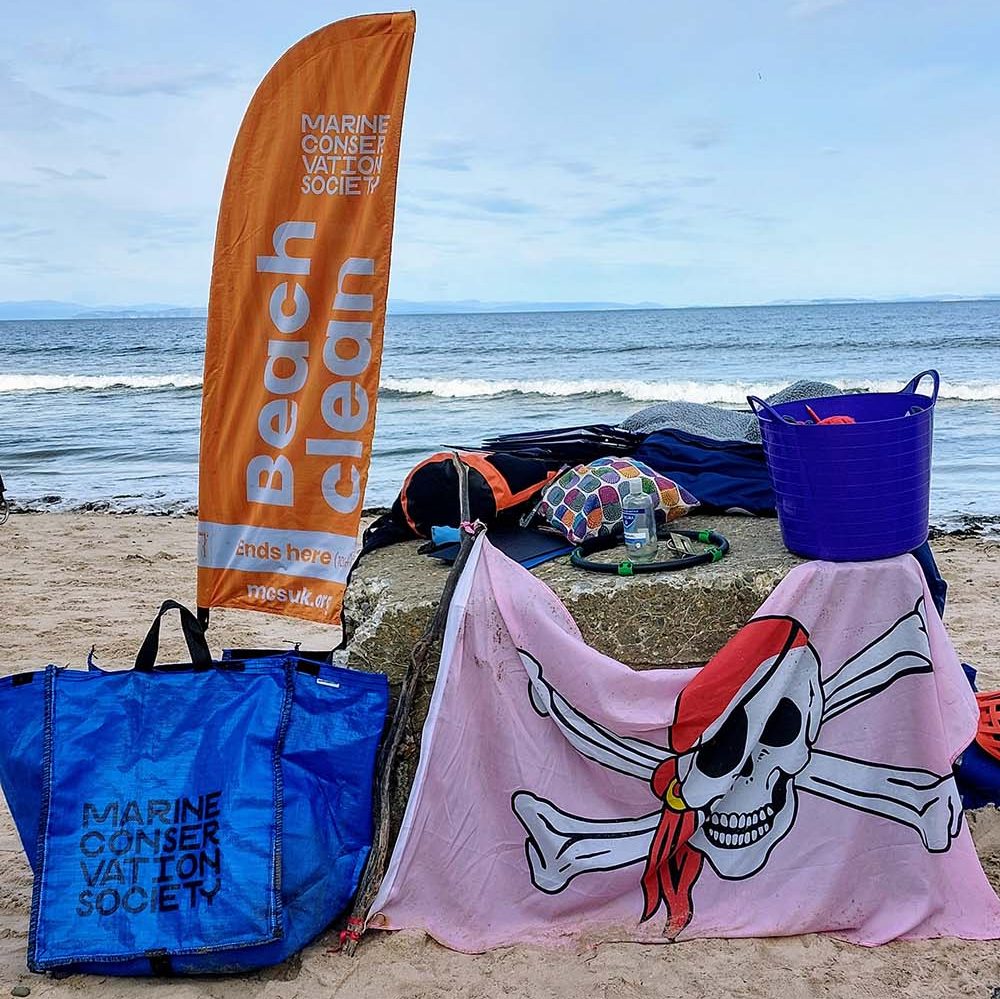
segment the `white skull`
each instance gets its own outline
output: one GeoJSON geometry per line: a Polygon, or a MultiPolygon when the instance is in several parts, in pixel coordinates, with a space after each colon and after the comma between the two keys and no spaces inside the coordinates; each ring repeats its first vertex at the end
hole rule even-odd
{"type": "Polygon", "coordinates": [[[699,826],[689,843],[705,855],[720,878],[737,879],[752,876],[764,866],[771,851],[790,829],[798,806],[794,777],[806,767],[821,723],[823,705],[819,658],[808,643],[762,663],[721,718],[711,725],[690,751],[678,757],[678,779],[681,796],[688,807],[700,809],[699,826]]]}

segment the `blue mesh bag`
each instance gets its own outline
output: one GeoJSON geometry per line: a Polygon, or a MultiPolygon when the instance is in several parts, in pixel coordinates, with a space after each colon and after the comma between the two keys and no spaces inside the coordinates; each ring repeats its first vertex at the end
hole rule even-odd
{"type": "Polygon", "coordinates": [[[214,662],[195,616],[170,600],[162,606],[130,671],[48,668],[0,679],[0,780],[34,875],[28,951],[30,969],[122,975],[230,973],[276,964],[304,946],[342,913],[352,899],[371,845],[373,768],[389,702],[386,677],[336,667],[296,653],[255,654],[214,662]],[[191,663],[156,666],[160,619],[169,609],[179,609],[191,663]]]}

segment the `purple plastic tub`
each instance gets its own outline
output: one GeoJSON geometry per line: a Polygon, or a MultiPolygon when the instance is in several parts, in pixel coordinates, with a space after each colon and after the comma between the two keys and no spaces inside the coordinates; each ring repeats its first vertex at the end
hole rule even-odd
{"type": "Polygon", "coordinates": [[[784,543],[789,550],[804,557],[833,561],[861,561],[888,558],[914,550],[927,540],[934,408],[939,388],[939,374],[931,369],[916,375],[900,392],[853,394],[771,405],[754,396],[747,399],[758,418],[784,543]],[[838,414],[853,417],[855,424],[816,425],[805,408],[809,405],[821,420],[838,414]],[[933,380],[932,395],[918,394],[917,387],[926,376],[933,380]]]}

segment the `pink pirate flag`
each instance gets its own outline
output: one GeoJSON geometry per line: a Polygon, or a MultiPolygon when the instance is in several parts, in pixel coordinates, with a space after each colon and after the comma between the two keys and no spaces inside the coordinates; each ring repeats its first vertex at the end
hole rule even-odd
{"type": "Polygon", "coordinates": [[[861,564],[807,563],[793,570],[743,629],[704,668],[636,671],[587,647],[566,610],[546,586],[481,539],[477,543],[454,597],[413,790],[385,880],[371,910],[370,927],[423,929],[446,945],[472,953],[517,942],[554,942],[562,938],[649,941],[703,937],[773,936],[825,931],[861,944],[940,936],[1000,938],[1000,902],[984,876],[963,818],[951,764],[976,733],[975,700],[912,556],[861,564]]]}

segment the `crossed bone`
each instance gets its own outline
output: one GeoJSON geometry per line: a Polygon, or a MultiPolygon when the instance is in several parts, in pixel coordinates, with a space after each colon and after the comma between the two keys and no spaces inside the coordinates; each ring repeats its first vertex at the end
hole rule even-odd
{"type": "MultiPolygon", "coordinates": [[[[944,852],[961,830],[962,803],[951,773],[940,775],[921,769],[889,766],[811,749],[806,767],[793,777],[797,789],[914,828],[928,852],[944,852]]],[[[646,861],[663,809],[639,817],[614,820],[588,819],[567,814],[551,802],[523,790],[512,795],[512,808],[527,832],[526,849],[533,885],[547,894],[560,893],[578,874],[613,870],[646,861]]],[[[907,675],[930,672],[932,666],[921,598],[911,612],[821,682],[823,704],[821,725],[876,695],[907,675]]],[[[649,783],[658,765],[674,755],[664,747],[634,738],[620,736],[582,715],[544,678],[541,665],[529,653],[518,651],[530,679],[530,699],[535,710],[555,723],[570,744],[584,756],[609,769],[649,783]]]]}

